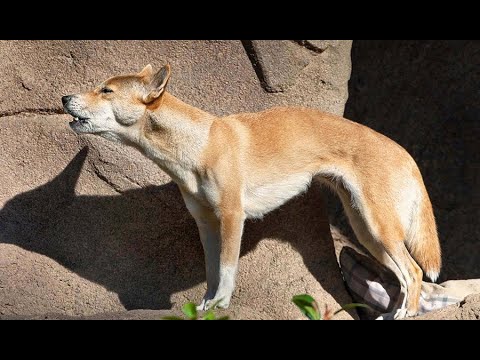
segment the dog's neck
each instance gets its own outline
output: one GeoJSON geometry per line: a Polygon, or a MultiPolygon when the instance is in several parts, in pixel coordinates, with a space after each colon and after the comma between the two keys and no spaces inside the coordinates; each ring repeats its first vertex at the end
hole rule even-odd
{"type": "Polygon", "coordinates": [[[213,115],[187,104],[168,93],[164,93],[155,106],[148,110],[139,125],[138,139],[135,143],[138,149],[157,164],[177,182],[181,184],[189,181],[186,177],[191,176],[200,165],[203,151],[207,145],[211,123],[216,119],[213,115]]]}

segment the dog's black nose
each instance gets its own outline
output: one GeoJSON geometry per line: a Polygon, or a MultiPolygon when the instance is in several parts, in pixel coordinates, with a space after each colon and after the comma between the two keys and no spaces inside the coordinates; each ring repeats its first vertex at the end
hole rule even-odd
{"type": "Polygon", "coordinates": [[[63,105],[66,105],[69,101],[71,99],[72,95],[66,95],[68,96],[64,96],[63,95],[62,100],[63,105]]]}

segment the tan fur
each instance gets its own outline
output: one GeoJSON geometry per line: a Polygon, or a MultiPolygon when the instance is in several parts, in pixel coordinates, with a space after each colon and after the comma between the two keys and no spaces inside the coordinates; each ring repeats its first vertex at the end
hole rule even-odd
{"type": "Polygon", "coordinates": [[[159,165],[179,185],[187,207],[196,221],[205,252],[208,290],[200,308],[205,309],[215,303],[224,307],[228,306],[234,285],[244,220],[249,217],[261,217],[307,189],[313,178],[322,181],[338,193],[358,239],[381,262],[395,272],[402,285],[404,300],[398,306],[398,316],[417,313],[422,276],[422,271],[407,250],[407,245],[414,257],[427,273],[434,276],[440,271],[440,249],[432,207],[419,170],[415,162],[403,148],[388,138],[362,125],[318,110],[295,107],[279,107],[256,113],[248,113],[217,117],[188,105],[164,91],[170,75],[170,67],[165,67],[154,75],[152,67],[148,66],[138,74],[111,78],[92,92],[73,96],[65,106],[66,111],[77,117],[88,118],[85,124],[76,123],[71,126],[79,133],[94,133],[135,147],[159,165]],[[107,85],[115,92],[102,95],[101,89],[107,85]]]}

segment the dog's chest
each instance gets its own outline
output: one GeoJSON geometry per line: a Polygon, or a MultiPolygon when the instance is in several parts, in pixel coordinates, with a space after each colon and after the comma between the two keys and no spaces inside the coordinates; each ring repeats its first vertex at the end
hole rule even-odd
{"type": "MultiPolygon", "coordinates": [[[[248,218],[260,218],[267,213],[279,207],[292,198],[306,191],[311,182],[312,178],[311,174],[307,173],[299,173],[283,177],[273,182],[258,184],[249,183],[247,178],[246,184],[241,185],[240,188],[227,190],[226,187],[218,185],[216,182],[203,179],[198,187],[189,189],[190,193],[199,201],[203,203],[208,203],[212,208],[217,210],[221,205],[222,193],[225,191],[238,191],[245,214],[248,218]]],[[[225,198],[232,198],[230,195],[225,198]]]]}

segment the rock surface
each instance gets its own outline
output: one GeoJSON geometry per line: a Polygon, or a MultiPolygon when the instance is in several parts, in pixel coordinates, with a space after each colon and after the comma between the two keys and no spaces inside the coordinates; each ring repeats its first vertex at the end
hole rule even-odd
{"type": "Polygon", "coordinates": [[[413,318],[409,318],[406,320],[480,320],[480,293],[475,295],[471,295],[465,298],[465,300],[458,304],[452,305],[436,311],[430,312],[424,315],[413,318]]]}
{"type": "Polygon", "coordinates": [[[265,93],[241,41],[39,41],[30,41],[0,41],[0,73],[2,77],[0,84],[0,115],[4,115],[27,111],[62,112],[59,98],[63,95],[83,91],[116,74],[138,72],[149,62],[158,67],[168,61],[172,66],[172,77],[168,84],[171,92],[194,105],[217,114],[225,114],[244,111],[254,111],[281,104],[314,106],[342,115],[347,97],[351,66],[350,57],[351,41],[339,41],[321,54],[306,50],[302,45],[288,41],[275,41],[276,46],[269,47],[262,41],[263,47],[258,49],[256,57],[269,60],[266,70],[272,72],[271,81],[282,84],[282,75],[296,81],[287,91],[277,94],[265,93]],[[309,65],[301,71],[292,66],[283,66],[286,48],[291,58],[301,58],[309,65]],[[282,68],[283,73],[273,73],[272,67],[282,68]]]}
{"type": "MultiPolygon", "coordinates": [[[[34,320],[122,320],[159,320],[166,316],[171,316],[173,311],[159,310],[130,310],[132,311],[110,312],[87,316],[70,316],[59,313],[51,313],[33,316],[0,316],[1,320],[19,320],[23,319],[34,320]]],[[[458,304],[452,305],[439,310],[430,312],[424,315],[412,318],[407,318],[403,320],[480,320],[480,294],[468,296],[465,300],[458,304]]],[[[221,316],[227,314],[232,315],[227,311],[219,311],[216,315],[221,316]]],[[[173,315],[182,315],[177,312],[173,315]]],[[[263,316],[257,316],[258,320],[263,316]]],[[[232,316],[231,319],[236,320],[232,316]]]]}
{"type": "MultiPolygon", "coordinates": [[[[28,316],[0,316],[0,320],[160,320],[165,317],[174,315],[172,311],[164,310],[129,310],[131,311],[113,312],[108,312],[86,316],[71,316],[58,313],[48,313],[40,315],[28,316]]],[[[177,316],[181,316],[180,314],[176,314],[177,316]]]]}
{"type": "MultiPolygon", "coordinates": [[[[169,91],[186,101],[219,115],[233,112],[258,110],[277,104],[292,104],[313,106],[341,114],[347,97],[347,82],[350,74],[349,41],[328,46],[322,53],[311,51],[296,43],[285,45],[301,53],[309,64],[297,73],[295,81],[280,93],[272,94],[265,92],[241,41],[32,41],[0,42],[0,180],[0,315],[25,317],[56,313],[71,316],[88,316],[101,313],[117,313],[137,309],[159,310],[173,308],[175,312],[187,301],[200,299],[205,289],[202,251],[193,219],[188,214],[175,184],[152,163],[134,150],[91,136],[76,137],[67,127],[68,117],[61,114],[60,96],[84,90],[113,74],[139,71],[147,62],[158,66],[168,59],[174,68],[169,91]]],[[[248,222],[246,226],[236,292],[229,312],[233,318],[246,319],[302,318],[290,301],[294,294],[309,292],[323,304],[336,308],[351,301],[345,290],[335,259],[331,236],[320,189],[313,187],[308,193],[269,215],[262,221],[248,222]]],[[[352,318],[344,313],[341,318],[352,318]]]]}

